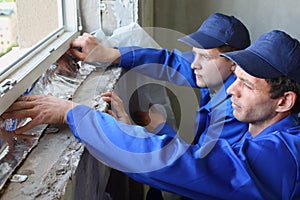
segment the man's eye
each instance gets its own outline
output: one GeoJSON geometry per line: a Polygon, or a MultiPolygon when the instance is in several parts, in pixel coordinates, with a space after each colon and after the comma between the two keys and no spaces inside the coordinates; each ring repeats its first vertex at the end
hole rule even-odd
{"type": "Polygon", "coordinates": [[[210,60],[211,58],[211,57],[207,55],[203,55],[203,58],[207,60],[210,60]]]}
{"type": "Polygon", "coordinates": [[[251,90],[253,89],[252,86],[249,85],[244,83],[244,86],[251,90]]]}

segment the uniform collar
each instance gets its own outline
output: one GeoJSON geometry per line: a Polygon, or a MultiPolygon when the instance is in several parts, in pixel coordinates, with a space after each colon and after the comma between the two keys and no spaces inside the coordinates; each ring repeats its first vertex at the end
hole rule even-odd
{"type": "MultiPolygon", "coordinates": [[[[288,131],[288,129],[290,129],[299,125],[299,119],[298,114],[289,114],[289,115],[277,122],[268,127],[258,134],[255,138],[258,138],[265,135],[270,133],[277,132],[288,131]]],[[[252,138],[251,134],[248,130],[247,135],[247,137],[250,138],[252,138]]]]}

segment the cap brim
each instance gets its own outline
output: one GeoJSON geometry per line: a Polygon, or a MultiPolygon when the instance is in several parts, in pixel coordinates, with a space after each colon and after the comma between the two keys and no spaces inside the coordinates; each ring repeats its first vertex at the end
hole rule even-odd
{"type": "Polygon", "coordinates": [[[178,40],[190,46],[202,49],[207,49],[216,48],[221,46],[225,43],[221,41],[207,35],[203,33],[199,32],[196,32],[179,39],[178,40]]]}
{"type": "Polygon", "coordinates": [[[284,75],[279,71],[277,70],[271,65],[262,58],[253,52],[251,51],[246,49],[246,50],[235,51],[233,52],[229,52],[221,54],[221,56],[223,56],[233,61],[249,74],[255,77],[259,78],[263,78],[267,79],[272,78],[276,78],[284,75]]]}

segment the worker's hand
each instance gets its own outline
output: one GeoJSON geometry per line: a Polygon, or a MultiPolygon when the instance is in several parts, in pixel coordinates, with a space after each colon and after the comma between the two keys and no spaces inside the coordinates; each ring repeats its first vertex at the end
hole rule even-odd
{"type": "Polygon", "coordinates": [[[150,105],[149,112],[138,111],[134,112],[133,116],[132,117],[134,122],[139,125],[142,126],[144,126],[148,131],[153,132],[158,125],[167,121],[166,120],[165,112],[162,111],[159,106],[159,105],[154,104],[156,105],[150,105]]]}
{"type": "Polygon", "coordinates": [[[71,44],[71,48],[68,52],[75,56],[81,60],[87,62],[92,62],[111,63],[119,63],[120,53],[118,49],[104,47],[98,40],[97,38],[90,34],[86,33],[85,33],[81,36],[80,36],[74,40],[71,44]]]}
{"type": "Polygon", "coordinates": [[[57,98],[53,96],[49,95],[38,95],[34,96],[26,96],[18,98],[16,102],[15,102],[3,113],[1,117],[5,119],[14,118],[31,118],[32,120],[25,125],[15,130],[15,134],[20,134],[33,128],[38,125],[45,124],[66,124],[68,123],[66,118],[68,111],[77,105],[77,104],[67,100],[57,98]]]}
{"type": "Polygon", "coordinates": [[[118,120],[123,122],[127,124],[131,124],[131,121],[129,117],[124,108],[123,102],[118,95],[111,91],[107,91],[109,92],[103,93],[101,95],[102,99],[106,102],[110,104],[111,108],[109,109],[108,109],[107,113],[111,115],[118,120]]]}

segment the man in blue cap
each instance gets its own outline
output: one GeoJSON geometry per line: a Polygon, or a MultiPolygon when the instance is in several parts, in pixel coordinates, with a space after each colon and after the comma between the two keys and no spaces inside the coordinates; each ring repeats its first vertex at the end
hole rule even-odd
{"type": "MultiPolygon", "coordinates": [[[[213,139],[222,138],[227,139],[229,143],[233,143],[237,141],[241,138],[242,134],[247,128],[247,124],[237,121],[232,114],[232,109],[229,95],[226,93],[226,89],[230,86],[235,79],[232,70],[233,62],[218,55],[221,53],[244,49],[250,45],[250,39],[248,30],[242,22],[233,16],[228,16],[221,13],[214,13],[205,20],[197,31],[179,40],[194,48],[193,52],[183,53],[177,50],[170,52],[166,49],[155,49],[132,47],[120,47],[112,49],[107,49],[100,46],[94,37],[88,34],[84,34],[74,41],[72,46],[78,49],[78,46],[82,51],[71,50],[73,55],[87,62],[93,62],[97,61],[110,63],[114,62],[128,70],[135,70],[156,79],[164,80],[179,85],[196,88],[200,88],[200,107],[196,112],[193,143],[200,146],[213,139]]],[[[154,130],[155,133],[167,133],[171,134],[174,132],[168,124],[164,123],[163,119],[158,117],[151,117],[151,123],[147,126],[149,130],[154,130]]],[[[109,92],[102,95],[104,100],[109,102],[116,101],[117,97],[112,97],[112,93],[109,92]]],[[[119,120],[126,122],[131,120],[123,120],[127,114],[118,112],[113,116],[119,116],[119,120]]],[[[114,111],[125,110],[117,108],[116,103],[112,103],[114,111]]],[[[181,119],[181,124],[187,119],[181,119]]],[[[186,135],[189,134],[184,130],[186,135]]]]}
{"type": "Polygon", "coordinates": [[[249,199],[300,199],[299,169],[300,163],[300,132],[299,119],[297,114],[300,110],[300,42],[281,31],[274,30],[263,35],[253,44],[244,50],[222,54],[222,57],[229,59],[234,63],[234,72],[238,78],[228,89],[228,93],[232,96],[233,114],[239,120],[249,123],[249,129],[243,133],[242,139],[232,145],[225,139],[211,140],[200,148],[196,145],[187,144],[178,137],[172,137],[167,134],[153,135],[141,127],[122,123],[111,116],[88,107],[47,95],[20,97],[1,117],[6,118],[22,118],[31,117],[32,121],[26,125],[16,130],[17,135],[37,125],[47,123],[64,123],[69,125],[75,137],[97,158],[113,167],[126,173],[137,180],[160,189],[176,193],[194,199],[228,199],[232,200],[249,199]]]}
{"type": "Polygon", "coordinates": [[[228,88],[228,92],[232,97],[232,102],[234,110],[234,115],[238,120],[249,123],[249,129],[241,140],[233,146],[234,151],[243,149],[243,153],[239,153],[251,180],[257,187],[260,198],[256,199],[300,199],[300,185],[298,179],[299,175],[300,153],[300,131],[298,114],[300,111],[300,43],[282,31],[275,30],[261,36],[255,43],[245,50],[222,54],[226,57],[236,63],[235,73],[238,79],[228,88]]]}
{"type": "MultiPolygon", "coordinates": [[[[225,91],[235,79],[232,70],[233,62],[218,55],[221,53],[244,49],[250,45],[249,32],[242,22],[233,16],[229,16],[219,13],[215,13],[208,17],[196,32],[179,39],[183,42],[193,47],[193,52],[183,53],[175,49],[170,52],[166,49],[158,49],[130,47],[106,48],[102,46],[94,36],[86,33],[76,39],[72,44],[71,53],[82,60],[89,62],[95,62],[116,63],[121,67],[131,70],[131,69],[160,80],[165,80],[178,85],[199,88],[201,93],[200,108],[197,110],[195,122],[195,136],[194,143],[202,144],[204,142],[210,140],[210,137],[221,137],[229,140],[228,142],[233,143],[239,140],[241,135],[235,134],[247,129],[247,124],[239,122],[232,116],[232,109],[229,96],[225,91]],[[211,134],[206,134],[211,130],[221,130],[219,135],[211,134]],[[78,47],[82,51],[77,51],[78,47]]],[[[169,132],[169,128],[166,123],[164,127],[157,132],[169,132]]],[[[105,99],[109,99],[111,94],[103,95],[105,99]]],[[[123,116],[119,112],[117,116],[123,116]]],[[[158,125],[159,122],[154,125],[158,125]]]]}

